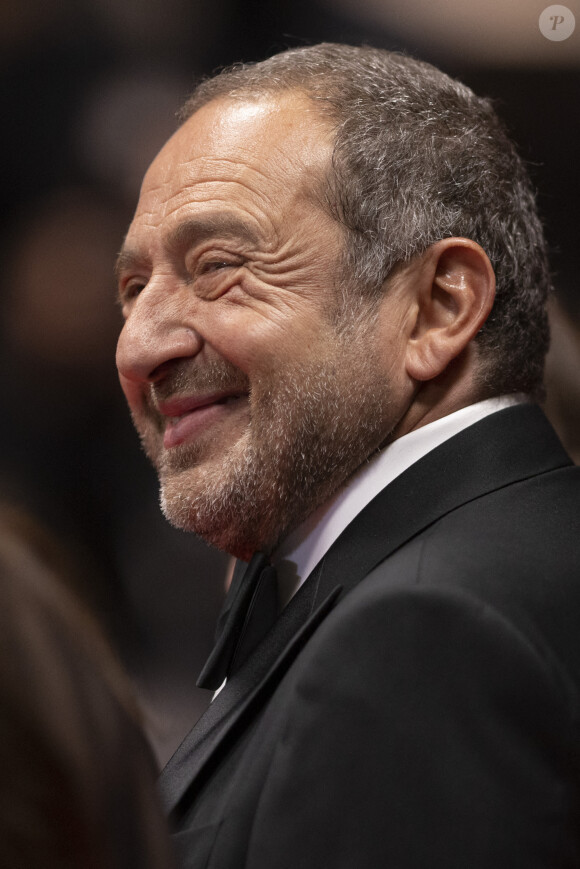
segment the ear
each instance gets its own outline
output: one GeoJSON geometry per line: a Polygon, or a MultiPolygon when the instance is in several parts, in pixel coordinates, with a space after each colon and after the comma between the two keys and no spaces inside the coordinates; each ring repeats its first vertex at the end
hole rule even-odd
{"type": "Polygon", "coordinates": [[[409,376],[418,381],[428,381],[440,375],[455,358],[460,355],[477,333],[489,315],[495,298],[495,275],[487,254],[477,243],[465,238],[448,238],[435,243],[421,256],[415,275],[413,320],[406,350],[406,369],[409,376]]]}

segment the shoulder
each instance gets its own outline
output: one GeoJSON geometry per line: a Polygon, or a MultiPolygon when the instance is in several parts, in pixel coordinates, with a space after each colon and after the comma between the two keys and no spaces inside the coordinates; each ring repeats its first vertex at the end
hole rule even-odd
{"type": "Polygon", "coordinates": [[[492,670],[495,660],[500,675],[508,647],[514,661],[536,662],[540,669],[546,664],[565,681],[580,686],[580,586],[578,568],[580,532],[580,469],[569,466],[555,469],[511,484],[472,499],[436,521],[383,560],[349,592],[344,595],[310,641],[303,655],[305,679],[339,668],[344,677],[362,658],[372,656],[372,666],[386,667],[392,675],[422,656],[424,666],[456,667],[462,662],[492,670]]]}
{"type": "Polygon", "coordinates": [[[524,620],[513,618],[511,613],[467,589],[455,585],[402,583],[390,575],[387,582],[382,571],[378,569],[336,606],[307,645],[297,663],[294,676],[296,687],[324,682],[329,692],[360,691],[363,704],[369,688],[380,700],[403,684],[422,685],[430,690],[435,685],[438,695],[449,691],[450,699],[459,689],[463,694],[482,689],[474,681],[474,676],[495,679],[502,690],[512,679],[522,686],[529,679],[530,690],[550,693],[554,702],[567,707],[576,706],[576,688],[566,665],[540,631],[524,620]]]}

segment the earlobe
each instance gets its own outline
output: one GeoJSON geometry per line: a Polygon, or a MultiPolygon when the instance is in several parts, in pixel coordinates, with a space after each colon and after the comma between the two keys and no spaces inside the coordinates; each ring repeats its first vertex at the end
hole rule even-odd
{"type": "Polygon", "coordinates": [[[406,360],[408,375],[417,381],[427,381],[439,376],[455,358],[461,354],[479,331],[491,311],[495,295],[495,276],[490,262],[485,252],[477,243],[465,238],[451,238],[442,240],[429,248],[421,258],[420,267],[415,273],[416,315],[407,345],[406,360]]]}

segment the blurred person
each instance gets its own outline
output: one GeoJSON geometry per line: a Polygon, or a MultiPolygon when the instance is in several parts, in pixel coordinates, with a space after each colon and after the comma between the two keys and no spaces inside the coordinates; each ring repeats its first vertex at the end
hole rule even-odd
{"type": "Polygon", "coordinates": [[[124,324],[116,351],[120,377],[139,435],[160,477],[162,509],[169,520],[239,558],[200,684],[218,694],[161,774],[161,785],[184,867],[270,867],[559,868],[579,866],[580,748],[577,725],[580,678],[578,550],[580,537],[580,476],[539,407],[549,335],[546,305],[550,282],[544,239],[526,169],[489,102],[426,63],[377,49],[325,44],[281,53],[256,65],[238,66],[200,84],[184,108],[181,125],[149,168],[117,265],[124,324]]]}
{"type": "Polygon", "coordinates": [[[102,302],[103,287],[110,286],[110,261],[118,244],[116,240],[126,218],[123,210],[111,199],[88,187],[63,188],[42,199],[18,221],[2,274],[2,295],[0,396],[4,422],[1,433],[0,482],[3,496],[23,505],[63,540],[82,564],[86,598],[109,617],[112,624],[126,608],[122,598],[122,585],[116,581],[113,529],[116,517],[116,457],[122,449],[123,423],[107,357],[113,350],[118,323],[114,309],[102,302]]]}
{"type": "Polygon", "coordinates": [[[127,679],[113,655],[98,626],[67,585],[68,560],[49,535],[24,514],[3,504],[0,508],[0,633],[2,650],[0,668],[0,865],[9,869],[49,868],[60,869],[129,869],[169,869],[173,864],[168,833],[155,788],[156,768],[142,730],[141,717],[127,679]]]}

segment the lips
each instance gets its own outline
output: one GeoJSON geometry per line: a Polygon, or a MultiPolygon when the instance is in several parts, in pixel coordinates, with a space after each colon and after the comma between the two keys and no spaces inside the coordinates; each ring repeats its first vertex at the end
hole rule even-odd
{"type": "Polygon", "coordinates": [[[238,391],[222,391],[205,395],[175,398],[160,402],[157,409],[166,420],[163,443],[165,448],[170,448],[192,440],[210,425],[229,412],[241,400],[247,398],[246,394],[238,391]]]}

